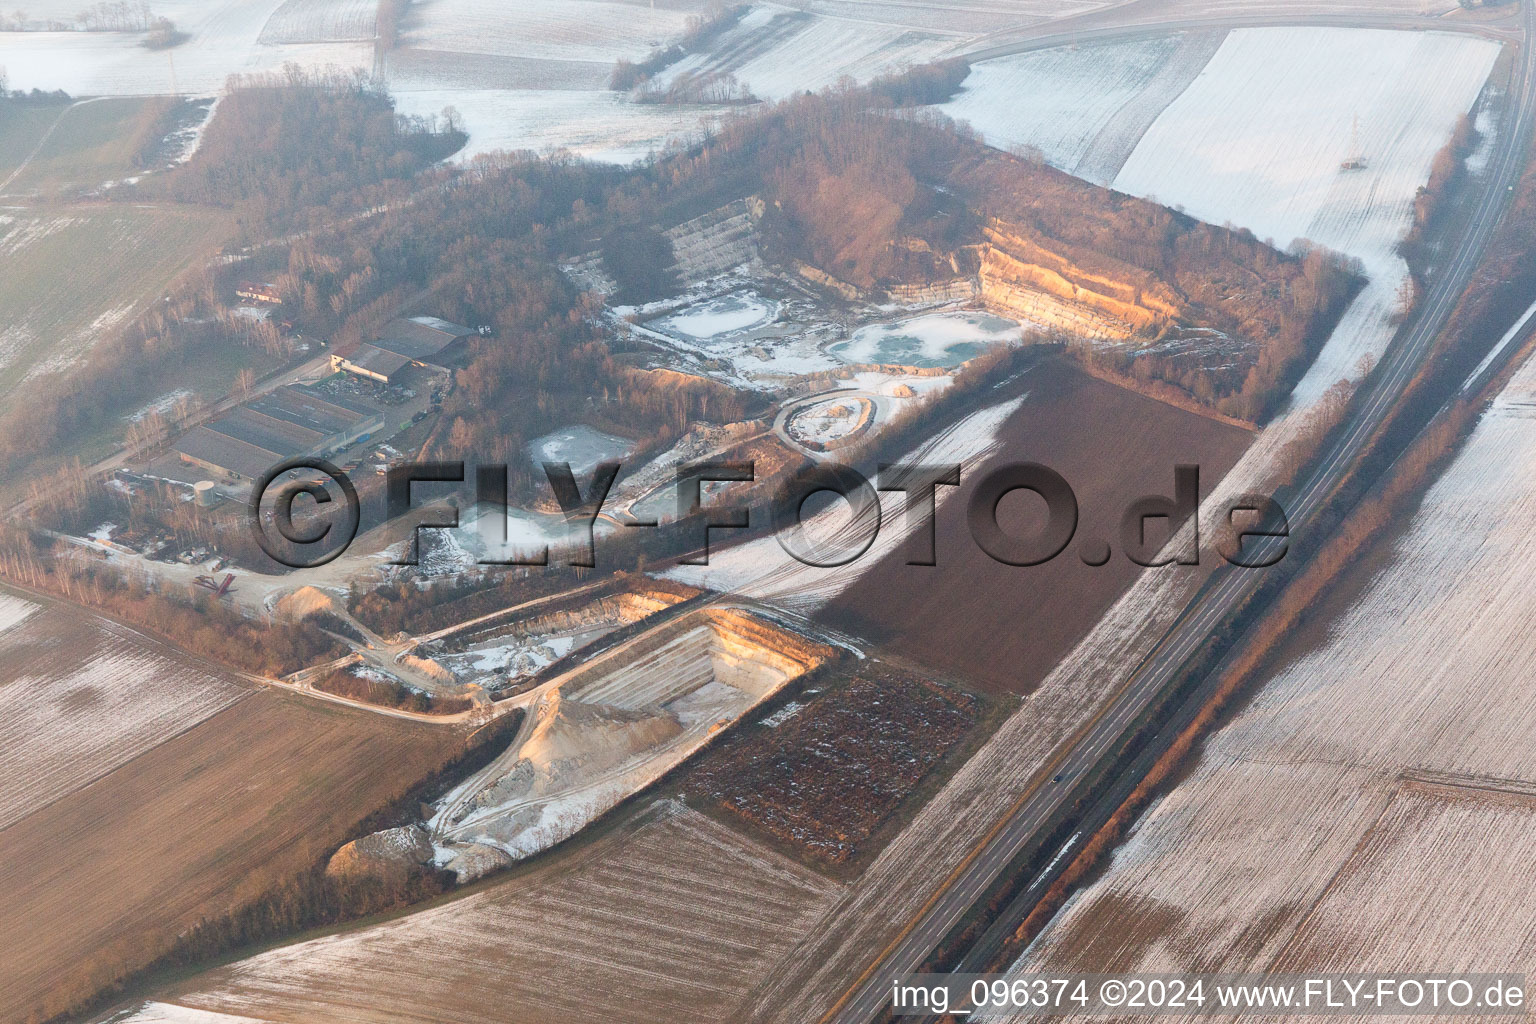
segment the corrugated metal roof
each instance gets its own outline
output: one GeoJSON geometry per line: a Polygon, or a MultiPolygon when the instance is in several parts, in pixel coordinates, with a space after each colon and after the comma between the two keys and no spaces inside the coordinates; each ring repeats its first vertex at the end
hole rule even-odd
{"type": "Polygon", "coordinates": [[[199,426],[181,438],[175,445],[175,450],[183,455],[251,479],[259,477],[281,461],[283,456],[239,440],[206,426],[199,426]]]}
{"type": "Polygon", "coordinates": [[[209,425],[218,432],[286,457],[306,452],[320,444],[327,433],[267,415],[245,407],[233,410],[209,425]]]}
{"type": "Polygon", "coordinates": [[[361,344],[351,355],[344,357],[347,362],[363,370],[390,378],[410,362],[412,358],[393,352],[389,352],[370,344],[361,344]]]}
{"type": "Polygon", "coordinates": [[[475,330],[434,317],[414,317],[407,319],[397,319],[387,324],[374,344],[378,348],[417,360],[429,359],[459,339],[473,335],[475,330]]]}
{"type": "Polygon", "coordinates": [[[336,437],[353,432],[367,420],[375,418],[382,420],[382,413],[344,398],[320,395],[302,386],[290,383],[189,432],[174,445],[179,453],[248,477],[257,477],[282,460],[324,448],[336,437]]]}
{"type": "Polygon", "coordinates": [[[323,396],[310,389],[291,385],[280,388],[249,403],[248,407],[259,412],[328,434],[350,431],[359,421],[378,414],[376,410],[342,396],[323,396]]]}

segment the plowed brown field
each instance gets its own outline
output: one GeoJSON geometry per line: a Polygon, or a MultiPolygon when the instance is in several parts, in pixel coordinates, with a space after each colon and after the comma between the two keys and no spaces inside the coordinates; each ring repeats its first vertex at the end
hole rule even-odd
{"type": "MultiPolygon", "coordinates": [[[[822,611],[821,619],[839,629],[887,645],[892,651],[992,692],[1029,693],[1142,572],[1189,572],[1185,566],[1143,570],[1119,550],[1119,522],[1125,508],[1142,495],[1174,495],[1174,466],[1186,462],[1199,465],[1202,497],[1211,490],[1247,447],[1253,435],[1242,429],[1191,413],[1091,377],[1064,361],[1048,359],[1027,376],[1028,399],[1000,431],[1002,452],[980,467],[964,466],[958,495],[944,502],[937,516],[937,566],[907,566],[908,552],[898,551],[867,572],[822,611]],[[976,485],[995,467],[1014,462],[1038,462],[1058,472],[1073,487],[1080,510],[1075,538],[1063,553],[1044,565],[1017,568],[994,561],[971,539],[965,510],[976,485]],[[1108,564],[1092,568],[1079,556],[1084,540],[1108,541],[1114,550],[1108,564]]],[[[998,519],[1006,531],[1027,537],[1043,523],[1043,502],[1024,492],[1003,498],[998,519]]],[[[1220,557],[1206,545],[1201,560],[1220,557]]]]}

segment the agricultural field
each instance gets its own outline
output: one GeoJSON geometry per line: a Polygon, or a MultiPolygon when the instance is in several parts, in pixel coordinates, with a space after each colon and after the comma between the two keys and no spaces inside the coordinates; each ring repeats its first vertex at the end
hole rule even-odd
{"type": "MultiPolygon", "coordinates": [[[[606,88],[616,60],[638,61],[681,35],[689,17],[706,9],[702,0],[678,0],[653,7],[633,0],[581,0],[553,6],[525,0],[509,5],[485,0],[431,0],[410,6],[397,47],[384,57],[385,75],[403,113],[434,116],[450,105],[461,115],[471,140],[457,161],[500,149],[543,151],[562,148],[592,160],[626,164],[666,147],[669,141],[697,137],[702,123],[723,116],[731,107],[637,103],[606,88]]],[[[1092,0],[1069,2],[981,0],[957,9],[945,4],[799,0],[793,4],[760,3],[702,52],[690,54],[655,75],[654,85],[664,88],[683,73],[729,72],[765,101],[835,85],[844,75],[863,81],[957,53],[995,31],[1101,7],[1092,0]]]]}
{"type": "Polygon", "coordinates": [[[5,104],[6,116],[0,119],[0,183],[9,181],[45,137],[49,130],[72,105],[72,101],[64,100],[5,104]]]}
{"type": "MultiPolygon", "coordinates": [[[[228,909],[289,873],[308,868],[366,815],[457,751],[459,735],[258,690],[129,630],[62,606],[48,605],[0,631],[0,699],[6,704],[0,827],[0,883],[7,893],[0,917],[0,1018],[23,1021],[35,1009],[58,1008],[119,973],[147,963],[198,918],[228,909]]],[[[16,619],[15,598],[0,599],[0,622],[16,619]]]]}
{"type": "Polygon", "coordinates": [[[689,15],[704,9],[703,1],[655,5],[629,0],[571,0],[558,4],[527,0],[426,0],[411,4],[401,42],[408,46],[443,52],[463,52],[597,63],[610,67],[619,58],[639,59],[684,31],[689,15]]]}
{"type": "MultiPolygon", "coordinates": [[[[289,9],[279,24],[297,25],[300,32],[326,31],[325,26],[348,23],[346,0],[297,0],[155,0],[154,14],[170,18],[189,39],[168,51],[142,47],[143,32],[32,31],[4,34],[3,62],[13,89],[63,90],[74,96],[212,95],[220,91],[229,75],[274,72],[290,62],[307,69],[370,69],[373,63],[372,38],[338,42],[261,42],[269,18],[284,8],[289,9]]],[[[89,3],[54,1],[26,5],[30,18],[71,18],[89,3]]]]}
{"type": "MultiPolygon", "coordinates": [[[[652,805],[567,856],[537,864],[461,899],[386,923],[277,949],[200,975],[155,996],[164,1004],[243,1017],[313,1024],[339,1019],[378,1022],[455,1020],[467,1024],[533,1024],[551,1019],[594,1024],[648,1024],[660,1020],[699,1024],[733,1018],[732,1010],[764,970],[810,927],[837,891],[837,885],[722,824],[670,801],[652,805]],[[491,963],[517,965],[512,970],[486,970],[491,963]]],[[[143,1024],[158,1018],[143,1015],[121,1021],[143,1024]]]]}
{"type": "Polygon", "coordinates": [[[0,307],[5,321],[0,330],[0,394],[10,391],[32,374],[57,371],[79,358],[103,331],[124,322],[199,258],[211,256],[234,227],[224,214],[200,209],[76,203],[68,206],[15,208],[0,211],[0,307]]]}
{"type": "MultiPolygon", "coordinates": [[[[1331,3],[1321,0],[1266,0],[1266,9],[1276,13],[1293,16],[1311,14],[1335,16],[1352,14],[1381,15],[1428,19],[1439,18],[1458,11],[1459,5],[1455,0],[1341,0],[1331,3]]],[[[1203,16],[1240,15],[1250,13],[1252,9],[1238,0],[1173,0],[1165,8],[1166,16],[1203,16]]]]}
{"type": "Polygon", "coordinates": [[[968,0],[961,6],[931,0],[788,0],[785,6],[830,18],[898,25],[909,28],[980,35],[999,30],[1087,13],[1107,5],[1105,0],[968,0]]]}
{"type": "Polygon", "coordinates": [[[1023,958],[1023,969],[1155,970],[1177,963],[1181,969],[1391,971],[1430,961],[1467,968],[1527,971],[1535,964],[1527,858],[1518,854],[1536,840],[1536,764],[1526,739],[1536,722],[1536,703],[1526,682],[1536,643],[1530,632],[1532,555],[1525,525],[1536,506],[1536,488],[1523,468],[1536,446],[1536,364],[1527,363],[1485,414],[1461,452],[1429,491],[1409,524],[1335,588],[1355,598],[1279,653],[1278,667],[1235,718],[1210,737],[1186,778],[1148,811],[1097,881],[1074,897],[1023,958]],[[1111,940],[1101,926],[1107,915],[1130,914],[1111,940]],[[1189,950],[1208,950],[1212,963],[1190,965],[1189,950]]]}
{"type": "Polygon", "coordinates": [[[52,605],[19,621],[13,611],[21,601],[0,594],[0,626],[9,623],[0,633],[0,776],[7,780],[0,792],[0,831],[99,778],[174,735],[179,734],[249,695],[250,689],[221,674],[208,672],[177,651],[116,624],[52,605]]]}
{"type": "MultiPolygon", "coordinates": [[[[76,102],[59,112],[53,123],[30,137],[25,162],[0,177],[0,193],[9,202],[22,198],[33,202],[37,196],[50,197],[71,192],[95,191],[144,171],[134,163],[138,149],[149,141],[149,134],[163,108],[163,101],[138,98],[106,98],[76,102]]],[[[31,103],[14,105],[9,109],[26,110],[31,103]]]]}
{"type": "Polygon", "coordinates": [[[257,40],[262,44],[341,42],[359,40],[372,40],[375,35],[379,0],[285,0],[267,19],[257,40]]]}
{"type": "Polygon", "coordinates": [[[37,605],[23,598],[0,591],[0,638],[7,631],[23,622],[38,610],[37,605]]]}
{"type": "Polygon", "coordinates": [[[1226,33],[1209,32],[1117,43],[1050,48],[976,63],[956,97],[939,107],[946,115],[969,124],[992,146],[1006,150],[1034,147],[1054,166],[1100,185],[1110,185],[1150,125],[1207,64],[1226,33]]]}
{"type": "Polygon", "coordinates": [[[1295,393],[1297,403],[1312,402],[1340,377],[1351,376],[1363,355],[1380,356],[1392,334],[1389,318],[1408,269],[1393,248],[1410,226],[1413,195],[1428,178],[1433,155],[1448,141],[1456,119],[1473,106],[1499,55],[1498,43],[1442,33],[1410,33],[1363,29],[1275,28],[1233,31],[1194,83],[1158,117],[1114,180],[1115,189],[1158,199],[1212,223],[1232,222],[1282,246],[1304,238],[1363,260],[1369,282],[1295,393]],[[1342,171],[1340,164],[1349,157],[1357,118],[1360,145],[1368,165],[1362,171],[1342,171]]]}
{"type": "Polygon", "coordinates": [[[777,101],[803,91],[816,91],[834,84],[845,75],[863,81],[935,60],[955,44],[952,36],[879,23],[819,17],[768,5],[755,7],[733,29],[723,34],[707,52],[692,54],[656,75],[655,84],[666,89],[680,74],[731,74],[759,100],[777,101]]]}
{"type": "Polygon", "coordinates": [[[561,150],[598,162],[629,164],[662,150],[672,140],[699,139],[706,125],[720,117],[722,108],[687,105],[635,104],[618,94],[604,90],[569,91],[538,89],[414,89],[406,87],[394,93],[398,112],[425,117],[439,114],[451,106],[462,116],[470,141],[452,159],[465,162],[481,154],[503,150],[545,153],[561,150]]]}
{"type": "MultiPolygon", "coordinates": [[[[1186,569],[1143,570],[1119,552],[1119,517],[1130,503],[1145,494],[1172,495],[1174,466],[1183,463],[1201,467],[1203,493],[1208,493],[1251,443],[1252,433],[1156,401],[1092,378],[1064,361],[1039,364],[1026,376],[1027,398],[997,431],[998,455],[965,462],[959,489],[940,508],[937,520],[937,567],[906,565],[909,554],[903,547],[884,555],[817,613],[819,618],[840,630],[887,645],[896,653],[995,692],[1030,693],[1140,576],[1188,573],[1186,569]],[[1071,483],[1079,505],[1078,537],[1063,555],[1042,566],[1016,567],[996,563],[974,543],[964,513],[977,482],[998,465],[1025,461],[1045,463],[1071,483]],[[1093,568],[1079,557],[1079,546],[1097,538],[1116,549],[1108,564],[1093,568]]],[[[998,514],[1008,532],[1030,533],[1035,521],[1032,506],[1006,499],[998,514]]]]}

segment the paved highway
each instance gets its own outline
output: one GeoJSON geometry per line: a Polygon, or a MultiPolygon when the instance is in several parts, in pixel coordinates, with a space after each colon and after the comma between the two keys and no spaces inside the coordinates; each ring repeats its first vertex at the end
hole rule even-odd
{"type": "MultiPolygon", "coordinates": [[[[976,847],[928,905],[821,1021],[851,1024],[872,1021],[884,1009],[894,977],[915,970],[1059,808],[1069,789],[1069,782],[1096,766],[1130,725],[1175,678],[1216,627],[1260,585],[1262,574],[1223,565],[1099,715],[1070,740],[984,841],[976,847]],[[1059,774],[1068,782],[1048,781],[1059,774]]],[[[1393,345],[1358,404],[1353,418],[1302,487],[1286,503],[1292,528],[1312,521],[1422,365],[1485,250],[1520,172],[1536,105],[1536,69],[1531,46],[1523,43],[1514,84],[1515,103],[1491,162],[1489,181],[1454,257],[1443,266],[1420,307],[1411,329],[1393,345]]],[[[1536,4],[1528,4],[1523,14],[1525,40],[1536,40],[1536,4]]],[[[1036,42],[1005,49],[1010,53],[1040,45],[1036,42]]]]}

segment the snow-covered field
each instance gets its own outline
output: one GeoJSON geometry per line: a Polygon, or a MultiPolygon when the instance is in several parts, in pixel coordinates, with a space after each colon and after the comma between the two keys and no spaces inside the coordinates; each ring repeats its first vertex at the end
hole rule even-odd
{"type": "Polygon", "coordinates": [[[1203,220],[1239,225],[1283,247],[1303,238],[1361,259],[1371,281],[1295,393],[1298,404],[1309,404],[1338,379],[1351,376],[1363,355],[1380,356],[1391,336],[1390,313],[1407,267],[1392,249],[1409,227],[1415,190],[1426,181],[1434,155],[1448,140],[1456,118],[1472,107],[1501,49],[1489,40],[1453,34],[1287,27],[1233,31],[1195,81],[1153,124],[1113,182],[1115,188],[1180,207],[1203,220]],[[1356,118],[1367,169],[1342,172],[1356,118]]]}
{"type": "Polygon", "coordinates": [[[656,83],[668,86],[679,74],[729,72],[759,99],[776,101],[803,91],[815,91],[834,84],[845,75],[864,81],[936,59],[955,44],[953,36],[883,23],[875,19],[861,21],[813,16],[773,4],[758,5],[705,53],[692,54],[657,75],[656,83]]]}
{"type": "Polygon", "coordinates": [[[267,1024],[259,1019],[212,1012],[163,1002],[152,1001],[144,1004],[126,1015],[114,1015],[110,1020],[110,1024],[267,1024]]]}
{"type": "MultiPolygon", "coordinates": [[[[370,1021],[455,1021],[461,1024],[521,1024],[557,1020],[579,1024],[706,1024],[740,1017],[731,1012],[754,983],[809,928],[840,890],[836,883],[788,860],[712,819],[676,804],[637,828],[621,828],[595,840],[588,855],[519,876],[449,903],[377,925],[276,949],[210,973],[176,996],[175,1002],[258,1019],[330,1021],[343,1014],[370,1021]],[[518,969],[486,968],[511,963],[518,969]]],[[[120,1024],[159,1024],[161,1017],[138,1017],[120,1024]]]]}
{"type": "Polygon", "coordinates": [[[638,60],[685,29],[689,14],[704,4],[670,3],[660,7],[640,3],[597,0],[419,0],[411,5],[403,43],[429,50],[592,62],[610,66],[620,58],[638,60]]]}
{"type": "MultiPolygon", "coordinates": [[[[191,38],[171,50],[154,51],[139,45],[142,34],[110,32],[46,32],[0,33],[0,65],[6,68],[11,88],[63,89],[73,95],[211,94],[220,91],[229,75],[279,70],[287,62],[311,69],[329,67],[369,69],[374,55],[371,40],[312,43],[260,41],[269,19],[286,6],[285,22],[294,25],[337,24],[338,7],[344,10],[347,0],[309,0],[301,6],[296,19],[289,17],[301,0],[155,0],[154,13],[168,17],[191,38]],[[331,17],[316,17],[322,7],[331,17]]],[[[69,16],[90,4],[70,4],[69,16]]]]}
{"type": "Polygon", "coordinates": [[[1109,185],[1152,122],[1207,64],[1225,34],[1219,31],[1105,44],[1052,48],[976,63],[960,92],[940,110],[978,130],[988,144],[1005,151],[1034,146],[1054,166],[1099,184],[1109,185]]]}
{"type": "Polygon", "coordinates": [[[263,44],[336,42],[374,39],[379,0],[284,0],[281,6],[269,17],[258,39],[263,44]]]}
{"type": "Polygon", "coordinates": [[[1536,842],[1536,755],[1528,739],[1536,725],[1536,694],[1528,684],[1536,637],[1527,626],[1536,608],[1528,583],[1536,566],[1527,526],[1536,514],[1536,482],[1525,469],[1536,455],[1536,364],[1526,363],[1478,425],[1465,448],[1428,494],[1386,567],[1330,627],[1326,641],[1273,676],[1237,718],[1209,739],[1191,775],[1148,813],[1099,881],[1076,897],[1026,956],[1023,968],[1037,971],[1080,956],[1084,939],[1111,908],[1145,908],[1144,916],[1109,948],[1113,963],[1078,968],[1153,971],[1179,963],[1184,949],[1199,948],[1222,958],[1208,970],[1330,970],[1387,971],[1430,962],[1523,971],[1536,967],[1536,938],[1525,924],[1536,911],[1524,850],[1536,842]],[[1262,933],[1247,931],[1256,920],[1268,922],[1262,933]]]}
{"type": "Polygon", "coordinates": [[[23,599],[0,592],[0,634],[21,623],[38,610],[38,606],[23,599]]]}
{"type": "Polygon", "coordinates": [[[720,108],[633,103],[613,92],[518,89],[398,89],[395,96],[400,113],[424,116],[439,113],[449,105],[461,113],[470,141],[454,159],[466,160],[480,154],[500,150],[546,152],[562,149],[594,161],[630,164],[664,148],[671,141],[700,138],[704,126],[720,115],[720,108]]]}
{"type": "Polygon", "coordinates": [[[0,781],[0,828],[74,790],[239,700],[247,692],[220,676],[199,670],[189,659],[121,627],[64,608],[39,611],[30,603],[0,595],[0,781]]]}
{"type": "Polygon", "coordinates": [[[986,313],[964,311],[927,314],[889,324],[871,324],[856,330],[848,340],[831,347],[830,352],[851,364],[893,364],[923,368],[951,367],[972,359],[993,345],[1018,340],[1020,325],[1015,321],[986,313]]]}

